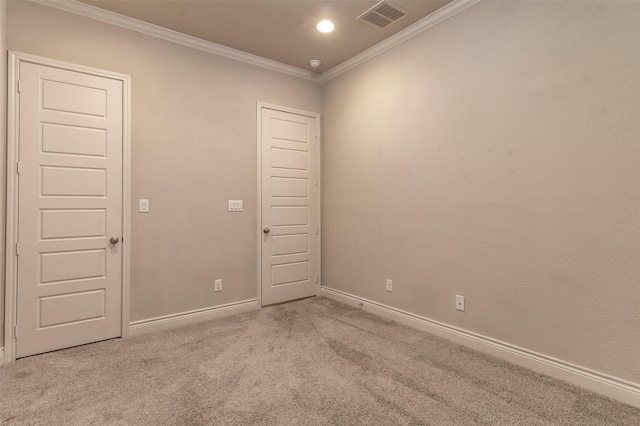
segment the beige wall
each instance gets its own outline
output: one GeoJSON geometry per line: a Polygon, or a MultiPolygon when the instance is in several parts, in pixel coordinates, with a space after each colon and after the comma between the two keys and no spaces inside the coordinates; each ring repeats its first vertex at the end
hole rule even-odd
{"type": "Polygon", "coordinates": [[[132,75],[132,198],[134,202],[132,219],[131,317],[133,321],[239,301],[256,297],[256,102],[261,101],[312,111],[320,111],[320,86],[316,83],[270,71],[36,4],[10,1],[8,13],[8,49],[132,75]],[[244,199],[244,213],[227,213],[228,199],[244,199]],[[137,214],[138,198],[149,198],[151,213],[137,214]],[[223,292],[214,294],[212,281],[217,278],[223,279],[223,292]]]}
{"type": "Polygon", "coordinates": [[[490,2],[478,4],[374,59],[324,84],[323,215],[323,285],[475,332],[624,379],[640,382],[640,86],[640,2],[490,2]],[[466,296],[466,313],[454,310],[455,294],[466,296]],[[393,293],[385,292],[385,278],[394,279],[393,293]]]}
{"type": "Polygon", "coordinates": [[[0,204],[0,347],[4,346],[4,289],[3,285],[4,281],[4,242],[5,224],[4,220],[5,210],[5,164],[6,118],[6,98],[7,64],[6,33],[6,24],[7,4],[7,0],[0,0],[0,200],[3,200],[0,204]]]}

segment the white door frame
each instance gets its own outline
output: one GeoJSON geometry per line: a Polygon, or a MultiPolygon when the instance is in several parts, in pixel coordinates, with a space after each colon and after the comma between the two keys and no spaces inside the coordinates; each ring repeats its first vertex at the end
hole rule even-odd
{"type": "Polygon", "coordinates": [[[7,184],[6,205],[6,239],[5,262],[5,310],[4,319],[5,327],[4,334],[5,364],[16,360],[16,351],[15,331],[17,307],[17,256],[16,251],[18,220],[18,185],[17,174],[19,113],[18,79],[20,63],[30,63],[99,76],[121,81],[123,85],[123,185],[122,192],[123,202],[122,275],[122,338],[127,337],[129,333],[130,280],[130,217],[131,135],[131,76],[50,59],[13,51],[9,51],[8,96],[7,145],[6,179],[7,184]]]}
{"type": "Polygon", "coordinates": [[[256,230],[257,240],[257,295],[258,307],[262,309],[262,203],[262,109],[264,108],[316,118],[316,122],[318,139],[316,145],[317,194],[317,218],[318,234],[316,244],[317,256],[316,254],[318,282],[316,284],[316,295],[320,295],[320,290],[322,281],[321,270],[321,167],[320,169],[321,162],[320,155],[321,137],[320,114],[312,112],[261,102],[257,102],[257,222],[256,230]]]}

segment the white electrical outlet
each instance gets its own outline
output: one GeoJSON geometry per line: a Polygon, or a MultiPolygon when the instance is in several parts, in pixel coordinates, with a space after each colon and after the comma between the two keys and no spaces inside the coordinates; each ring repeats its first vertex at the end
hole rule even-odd
{"type": "Polygon", "coordinates": [[[465,300],[464,296],[456,295],[456,309],[460,311],[465,311],[465,300]]]}
{"type": "Polygon", "coordinates": [[[150,208],[149,205],[149,200],[147,199],[139,199],[139,212],[142,213],[148,213],[150,208]]]}
{"type": "Polygon", "coordinates": [[[222,279],[216,279],[214,283],[214,292],[218,292],[222,291],[222,279]]]}
{"type": "Polygon", "coordinates": [[[393,291],[393,287],[392,280],[390,279],[386,279],[386,291],[391,292],[393,291]]]}

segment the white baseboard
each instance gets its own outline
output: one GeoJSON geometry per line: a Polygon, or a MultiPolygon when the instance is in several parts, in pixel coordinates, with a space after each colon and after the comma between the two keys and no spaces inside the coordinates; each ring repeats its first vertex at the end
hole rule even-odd
{"type": "Polygon", "coordinates": [[[259,309],[257,298],[208,308],[185,312],[132,322],[130,324],[129,336],[136,336],[156,331],[171,329],[209,320],[251,311],[259,309]]]}
{"type": "Polygon", "coordinates": [[[554,378],[559,379],[640,408],[640,384],[631,382],[601,373],[548,356],[475,333],[404,311],[324,286],[321,289],[321,295],[349,305],[359,307],[368,312],[393,320],[397,322],[447,339],[547,375],[554,378]]]}

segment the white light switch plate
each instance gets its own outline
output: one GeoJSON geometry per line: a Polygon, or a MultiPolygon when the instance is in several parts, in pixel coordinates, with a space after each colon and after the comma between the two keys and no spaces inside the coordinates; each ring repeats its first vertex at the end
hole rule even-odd
{"type": "Polygon", "coordinates": [[[243,211],[243,200],[229,200],[228,203],[228,211],[233,212],[239,212],[243,211]]]}
{"type": "Polygon", "coordinates": [[[139,199],[139,212],[142,213],[148,213],[149,211],[149,200],[147,199],[139,199]]]}

